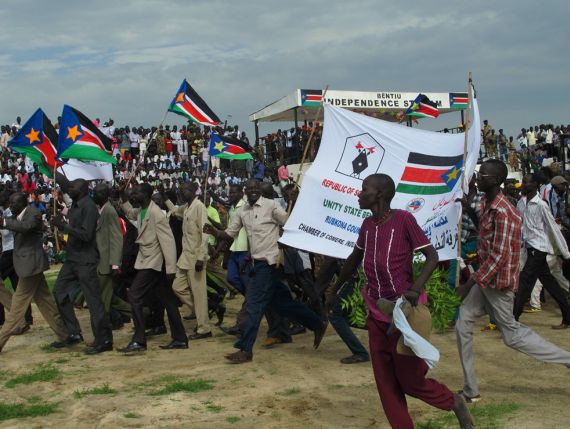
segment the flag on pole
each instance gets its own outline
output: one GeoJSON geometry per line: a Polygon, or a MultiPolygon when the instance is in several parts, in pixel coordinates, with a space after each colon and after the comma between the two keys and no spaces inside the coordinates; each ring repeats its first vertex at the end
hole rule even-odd
{"type": "Polygon", "coordinates": [[[58,156],[62,159],[75,159],[91,161],[98,161],[116,164],[117,162],[116,158],[111,155],[111,140],[100,131],[89,118],[79,111],[70,106],[65,105],[63,110],[59,133],[58,156]]]}
{"type": "Polygon", "coordinates": [[[461,175],[461,168],[463,161],[463,155],[459,154],[456,156],[436,156],[414,152],[410,152],[406,165],[396,189],[396,192],[409,194],[424,195],[435,195],[449,193],[455,186],[461,175]]]}
{"type": "Polygon", "coordinates": [[[237,139],[221,136],[216,133],[212,133],[210,141],[209,152],[210,156],[214,156],[225,159],[253,159],[252,155],[246,151],[247,144],[237,139]]]}
{"type": "Polygon", "coordinates": [[[466,109],[468,104],[468,94],[466,93],[450,93],[449,97],[450,99],[450,108],[455,109],[466,109]]]}
{"type": "Polygon", "coordinates": [[[26,155],[36,164],[41,172],[49,177],[53,177],[55,165],[62,165],[56,158],[57,132],[40,107],[36,111],[20,129],[16,135],[8,142],[8,147],[13,150],[26,155]]]}
{"type": "Polygon", "coordinates": [[[219,125],[221,121],[218,117],[185,79],[184,79],[180,87],[170,105],[168,111],[181,115],[199,124],[207,126],[214,126],[219,125]]]}
{"type": "Polygon", "coordinates": [[[426,95],[422,94],[418,94],[418,95],[410,107],[406,110],[405,115],[409,116],[422,117],[426,117],[437,118],[439,115],[437,104],[429,99],[426,95]]]}

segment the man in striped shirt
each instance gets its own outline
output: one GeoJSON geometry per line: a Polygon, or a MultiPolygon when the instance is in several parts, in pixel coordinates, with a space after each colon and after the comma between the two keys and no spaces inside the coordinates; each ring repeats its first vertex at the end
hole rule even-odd
{"type": "Polygon", "coordinates": [[[538,195],[539,180],[536,173],[527,175],[523,178],[521,191],[524,196],[519,201],[517,208],[523,218],[523,224],[522,228],[524,243],[527,253],[527,259],[520,276],[520,288],[516,296],[514,310],[514,315],[517,321],[522,314],[525,302],[529,299],[538,278],[541,283],[558,304],[562,313],[562,321],[560,325],[552,326],[553,329],[565,329],[570,327],[570,308],[563,289],[552,274],[547,261],[547,256],[561,254],[565,260],[570,259],[570,252],[560,229],[556,223],[547,203],[538,195]],[[550,243],[552,238],[554,243],[550,243]]]}
{"type": "Polygon", "coordinates": [[[485,314],[492,315],[501,331],[504,343],[508,346],[545,362],[570,365],[570,353],[557,347],[544,339],[529,328],[515,320],[513,313],[514,295],[519,286],[521,235],[522,220],[515,208],[501,191],[501,186],[506,179],[508,171],[506,165],[501,161],[494,159],[483,162],[478,174],[477,185],[479,190],[485,193],[482,203],[479,230],[478,253],[480,260],[479,268],[468,281],[457,288],[456,293],[463,298],[456,327],[457,343],[464,374],[464,387],[459,393],[469,402],[475,402],[481,399],[475,373],[473,347],[473,325],[478,318],[485,314]]]}

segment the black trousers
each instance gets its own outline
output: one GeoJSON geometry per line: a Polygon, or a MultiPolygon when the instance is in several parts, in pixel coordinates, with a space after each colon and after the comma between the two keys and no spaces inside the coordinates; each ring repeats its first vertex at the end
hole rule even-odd
{"type": "Polygon", "coordinates": [[[178,308],[178,303],[175,295],[170,285],[167,281],[164,273],[150,269],[138,270],[134,280],[128,291],[128,297],[131,304],[133,321],[135,330],[132,341],[137,343],[146,344],[145,326],[145,319],[143,309],[145,301],[145,297],[154,289],[158,298],[165,308],[168,316],[171,334],[173,340],[187,342],[187,338],[178,308]]]}
{"type": "Polygon", "coordinates": [[[111,325],[108,315],[105,311],[104,305],[101,296],[101,291],[96,263],[80,263],[72,261],[66,261],[63,265],[57,278],[54,290],[54,297],[63,320],[70,334],[78,334],[82,331],[74,310],[74,302],[78,285],[84,297],[89,309],[90,315],[91,328],[94,336],[96,345],[100,345],[104,343],[113,341],[111,325]]]}
{"type": "Polygon", "coordinates": [[[530,297],[537,279],[539,279],[544,287],[559,305],[562,315],[562,323],[570,325],[570,307],[565,293],[551,273],[546,260],[547,253],[538,250],[530,247],[527,251],[528,256],[524,267],[520,274],[520,280],[519,289],[516,295],[514,305],[514,315],[516,320],[518,320],[523,311],[524,306],[526,302],[530,297]]]}

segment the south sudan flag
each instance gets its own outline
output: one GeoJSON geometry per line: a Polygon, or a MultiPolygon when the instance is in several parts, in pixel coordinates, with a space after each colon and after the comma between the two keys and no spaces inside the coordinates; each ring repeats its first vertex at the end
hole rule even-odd
{"type": "Polygon", "coordinates": [[[225,159],[253,159],[251,154],[246,151],[247,144],[237,139],[221,136],[215,133],[212,133],[210,141],[209,152],[210,156],[214,156],[225,159]]]}
{"type": "Polygon", "coordinates": [[[18,132],[8,143],[8,147],[13,150],[26,155],[36,164],[41,172],[49,177],[53,177],[53,173],[56,165],[62,165],[56,159],[57,132],[40,107],[21,128],[18,132]]]}
{"type": "Polygon", "coordinates": [[[430,100],[427,96],[423,94],[419,94],[414,101],[410,107],[406,110],[405,115],[417,117],[425,117],[438,118],[439,114],[438,108],[436,103],[430,100]]]}
{"type": "Polygon", "coordinates": [[[313,90],[301,89],[301,104],[304,106],[318,106],[323,102],[322,90],[313,90]]]}
{"type": "Polygon", "coordinates": [[[169,106],[168,111],[181,115],[199,124],[207,126],[215,126],[221,123],[217,115],[213,112],[205,102],[191,86],[188,82],[184,79],[176,95],[169,106]]]}
{"type": "Polygon", "coordinates": [[[468,104],[468,94],[466,93],[450,93],[449,98],[450,96],[450,108],[453,109],[466,109],[468,104]]]}
{"type": "Polygon", "coordinates": [[[408,158],[407,164],[395,192],[419,195],[434,195],[448,193],[453,189],[460,178],[463,159],[463,155],[451,156],[437,156],[411,152],[408,158]]]}

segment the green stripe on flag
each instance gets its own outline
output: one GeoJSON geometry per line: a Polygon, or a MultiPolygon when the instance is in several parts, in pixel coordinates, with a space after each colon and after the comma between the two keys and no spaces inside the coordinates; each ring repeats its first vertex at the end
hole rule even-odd
{"type": "Polygon", "coordinates": [[[248,153],[235,154],[225,153],[223,152],[215,155],[211,155],[213,156],[224,159],[236,159],[240,160],[253,159],[252,155],[248,153]]]}
{"type": "Polygon", "coordinates": [[[98,161],[116,164],[117,162],[116,158],[104,151],[97,147],[93,146],[80,145],[76,144],[73,144],[59,156],[63,159],[75,159],[89,161],[98,161]]]}
{"type": "Polygon", "coordinates": [[[396,192],[402,193],[422,195],[433,195],[442,194],[450,192],[450,188],[446,186],[428,186],[416,185],[404,183],[399,183],[396,189],[396,192]]]}
{"type": "Polygon", "coordinates": [[[44,159],[43,154],[39,151],[33,146],[26,147],[24,146],[13,146],[9,148],[20,153],[27,155],[38,167],[41,172],[50,178],[53,177],[53,171],[49,171],[44,165],[43,161],[44,159]]]}
{"type": "Polygon", "coordinates": [[[318,101],[305,101],[301,104],[304,106],[311,107],[316,107],[321,105],[322,103],[318,101]]]}

